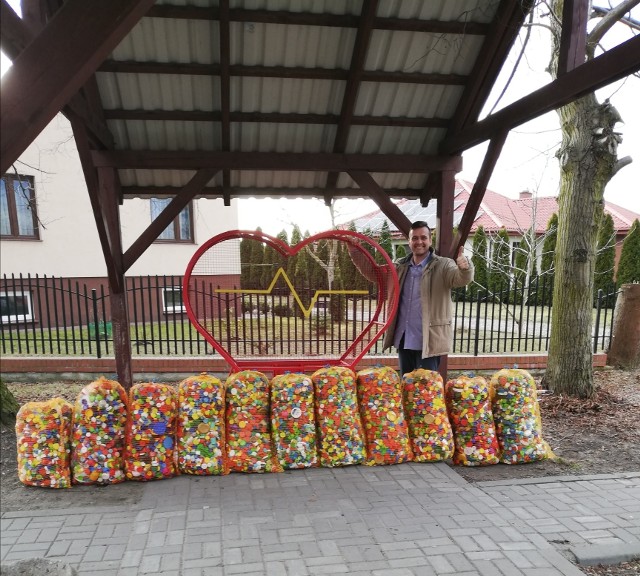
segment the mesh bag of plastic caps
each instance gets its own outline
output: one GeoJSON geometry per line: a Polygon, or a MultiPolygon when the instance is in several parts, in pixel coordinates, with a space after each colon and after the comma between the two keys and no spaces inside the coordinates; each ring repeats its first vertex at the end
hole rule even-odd
{"type": "Polygon", "coordinates": [[[71,485],[70,462],[70,445],[72,426],[71,422],[73,406],[61,398],[54,398],[45,402],[28,402],[20,408],[16,417],[18,479],[25,485],[56,488],[67,488],[71,485]]]}
{"type": "Polygon", "coordinates": [[[503,369],[494,374],[490,382],[492,393],[492,408],[501,455],[499,460],[506,464],[512,464],[523,463],[546,459],[552,456],[551,448],[543,439],[540,412],[535,381],[527,371],[518,369],[503,369]]]}
{"type": "Polygon", "coordinates": [[[367,457],[365,464],[370,465],[395,464],[412,460],[412,453],[408,433],[408,429],[403,410],[401,381],[396,371],[389,367],[378,367],[362,370],[357,373],[357,392],[364,432],[367,457]]]}
{"type": "Polygon", "coordinates": [[[403,375],[403,394],[405,411],[414,458],[418,462],[439,461],[451,458],[454,450],[454,445],[452,429],[448,416],[444,395],[444,385],[441,375],[437,372],[424,369],[418,369],[403,375]]]}
{"type": "Polygon", "coordinates": [[[177,427],[178,468],[180,472],[197,475],[219,475],[228,473],[225,449],[225,428],[224,421],[225,399],[224,386],[218,378],[204,373],[184,379],[178,386],[178,395],[179,407],[177,427]]]}
{"type": "Polygon", "coordinates": [[[479,376],[473,377],[463,375],[448,381],[445,388],[445,393],[450,420],[453,430],[455,448],[453,458],[453,463],[467,466],[477,466],[497,464],[499,460],[499,450],[491,406],[491,400],[489,392],[489,385],[485,379],[479,376]]]}
{"type": "Polygon", "coordinates": [[[174,387],[165,384],[149,383],[141,383],[131,387],[129,401],[129,413],[127,423],[125,459],[125,471],[127,479],[143,481],[172,477],[176,471],[174,462],[176,421],[178,408],[176,391],[174,387]]]}
{"type": "Polygon", "coordinates": [[[314,403],[314,392],[312,380],[308,375],[295,373],[274,376],[271,381],[271,413],[272,431],[277,458],[283,469],[291,469],[312,467],[318,465],[314,403]]]}
{"type": "Polygon", "coordinates": [[[355,374],[351,369],[338,366],[321,368],[314,373],[311,378],[314,384],[317,424],[319,435],[319,454],[321,467],[329,467],[361,464],[365,459],[366,454],[364,446],[361,419],[358,407],[355,374]]]}
{"type": "Polygon", "coordinates": [[[242,472],[278,472],[283,470],[279,464],[272,444],[269,405],[269,379],[259,371],[244,370],[230,375],[225,382],[226,398],[226,440],[228,464],[231,471],[242,472]]]}
{"type": "Polygon", "coordinates": [[[124,388],[116,381],[100,378],[83,388],[78,395],[73,412],[73,429],[71,459],[72,480],[73,484],[109,484],[125,481],[124,466],[124,449],[127,412],[127,397],[124,388]]]}

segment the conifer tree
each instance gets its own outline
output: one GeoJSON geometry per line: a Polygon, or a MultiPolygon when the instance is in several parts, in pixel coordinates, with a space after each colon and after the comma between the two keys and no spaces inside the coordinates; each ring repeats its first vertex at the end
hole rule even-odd
{"type": "MultiPolygon", "coordinates": [[[[392,248],[391,235],[388,222],[385,219],[381,227],[380,235],[378,239],[378,243],[387,254],[388,254],[389,258],[392,258],[392,248]]],[[[379,253],[376,257],[377,262],[382,264],[383,260],[379,253]]]]}
{"type": "Polygon", "coordinates": [[[484,291],[488,285],[487,245],[487,236],[483,226],[479,226],[476,231],[473,238],[473,249],[472,261],[475,270],[474,277],[474,281],[470,288],[471,296],[476,300],[478,291],[484,291]]]}
{"type": "Polygon", "coordinates": [[[240,245],[240,252],[241,278],[240,280],[242,288],[250,288],[251,263],[251,257],[252,245],[255,241],[246,238],[242,238],[240,245]]]}
{"type": "Polygon", "coordinates": [[[541,259],[540,276],[538,287],[539,292],[538,297],[538,303],[551,306],[553,297],[554,261],[554,257],[556,249],[558,222],[558,216],[555,212],[548,222],[544,240],[541,259]]]}
{"type": "Polygon", "coordinates": [[[614,280],[615,254],[615,247],[616,239],[612,215],[605,213],[600,224],[597,243],[597,252],[595,265],[594,284],[594,297],[597,297],[598,290],[603,290],[605,296],[610,290],[614,280]]]}
{"type": "MultiPolygon", "coordinates": [[[[341,258],[341,267],[342,275],[345,280],[352,279],[349,283],[352,288],[356,290],[369,290],[369,283],[356,268],[345,246],[341,258]]],[[[357,230],[354,222],[353,221],[349,223],[348,230],[353,232],[357,232],[357,230]]]]}
{"type": "Polygon", "coordinates": [[[628,234],[625,238],[623,242],[617,273],[617,282],[618,288],[624,284],[640,282],[640,222],[636,218],[628,234]]]}
{"type": "MultiPolygon", "coordinates": [[[[274,251],[272,262],[272,267],[271,278],[276,275],[278,271],[281,267],[286,273],[286,269],[288,262],[288,256],[281,254],[279,251],[275,250],[274,251]]],[[[289,246],[287,231],[283,229],[277,236],[280,241],[287,246],[289,246]]],[[[284,279],[280,278],[278,281],[278,286],[281,287],[286,286],[284,279]]]]}
{"type": "Polygon", "coordinates": [[[514,248],[515,252],[513,272],[513,276],[515,297],[517,303],[522,303],[522,299],[521,297],[527,275],[527,268],[529,257],[529,246],[525,243],[521,243],[520,245],[514,248]]]}
{"type": "Polygon", "coordinates": [[[263,265],[261,266],[260,283],[260,288],[265,289],[270,285],[275,275],[277,268],[276,262],[277,258],[277,251],[269,245],[265,245],[263,252],[263,265]]]}
{"type": "Polygon", "coordinates": [[[505,228],[501,228],[494,238],[493,245],[493,252],[491,262],[491,268],[489,274],[489,287],[495,293],[502,290],[508,290],[510,283],[510,256],[509,237],[505,228]]]}
{"type": "MultiPolygon", "coordinates": [[[[300,250],[294,256],[290,257],[287,263],[287,270],[286,268],[287,275],[295,287],[297,279],[296,276],[296,272],[297,264],[301,254],[300,250]]],[[[293,228],[291,238],[291,246],[294,247],[298,245],[302,240],[302,235],[300,230],[297,224],[293,228]]]]}
{"type": "Polygon", "coordinates": [[[551,275],[553,271],[554,263],[554,257],[557,240],[557,236],[558,218],[557,213],[554,213],[550,219],[547,225],[543,247],[541,261],[541,274],[549,273],[551,275]]]}
{"type": "MultiPolygon", "coordinates": [[[[311,299],[310,292],[315,290],[311,280],[312,266],[315,264],[309,255],[308,246],[298,252],[296,265],[294,285],[305,308],[307,308],[311,299]]],[[[302,312],[295,303],[295,313],[301,317],[302,312]]],[[[303,240],[309,239],[310,235],[307,229],[303,236],[303,240]]]]}
{"type": "MultiPolygon", "coordinates": [[[[252,240],[251,243],[250,266],[249,287],[252,289],[259,289],[261,284],[262,266],[264,259],[264,245],[256,240],[252,240]]],[[[256,230],[258,232],[263,232],[259,226],[256,230]]]]}

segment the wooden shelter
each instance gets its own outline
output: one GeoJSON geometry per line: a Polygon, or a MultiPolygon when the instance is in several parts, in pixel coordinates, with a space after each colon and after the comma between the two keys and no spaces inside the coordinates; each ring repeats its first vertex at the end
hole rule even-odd
{"type": "Polygon", "coordinates": [[[513,128],[640,69],[640,37],[635,37],[585,64],[585,36],[588,0],[565,0],[559,78],[482,120],[480,114],[503,64],[534,4],[533,0],[347,0],[343,2],[304,0],[235,0],[22,0],[22,18],[18,17],[5,0],[0,0],[2,48],[14,64],[2,80],[0,172],[4,173],[60,110],[72,124],[109,275],[118,379],[127,386],[131,384],[131,355],[124,285],[126,271],[193,197],[239,198],[244,197],[322,197],[327,204],[340,197],[370,197],[399,229],[408,232],[409,222],[392,201],[392,197],[419,198],[422,204],[437,202],[439,252],[450,255],[464,242],[508,133],[513,128]],[[129,197],[172,197],[166,209],[131,246],[122,247],[118,206],[129,197]],[[461,168],[463,151],[487,140],[488,150],[455,239],[452,235],[454,176],[461,168]]]}

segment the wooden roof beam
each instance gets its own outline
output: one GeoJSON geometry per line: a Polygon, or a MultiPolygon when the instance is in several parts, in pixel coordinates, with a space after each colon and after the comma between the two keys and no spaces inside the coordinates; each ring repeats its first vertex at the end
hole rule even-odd
{"type": "MultiPolygon", "coordinates": [[[[104,117],[108,120],[149,120],[170,121],[223,122],[223,113],[214,111],[178,110],[137,110],[109,109],[104,111],[104,117]]],[[[233,123],[248,122],[276,123],[311,124],[336,124],[339,120],[339,115],[325,114],[272,113],[258,112],[230,112],[228,120],[233,123]]],[[[441,118],[423,118],[401,117],[371,116],[353,116],[352,125],[440,128],[446,129],[449,125],[449,120],[441,118]]]]}
{"type": "Polygon", "coordinates": [[[0,173],[4,173],[71,98],[87,81],[99,65],[133,27],[153,4],[155,0],[68,0],[44,29],[21,53],[2,79],[2,98],[0,106],[0,123],[2,127],[0,138],[0,173]]]}
{"type": "Polygon", "coordinates": [[[556,109],[584,95],[634,73],[640,70],[640,36],[636,36],[557,78],[557,79],[455,135],[448,136],[441,145],[441,153],[455,153],[465,150],[483,142],[492,139],[505,129],[510,130],[545,113],[556,109]]]}
{"type": "Polygon", "coordinates": [[[451,128],[451,133],[455,134],[464,127],[477,120],[501,70],[512,46],[527,15],[531,10],[535,0],[524,0],[520,2],[514,2],[510,0],[502,0],[496,17],[493,22],[484,42],[466,88],[453,116],[454,122],[451,128]]]}
{"type": "Polygon", "coordinates": [[[218,169],[203,169],[197,171],[193,177],[179,192],[157,217],[155,218],[147,228],[124,253],[123,260],[124,271],[128,270],[181,212],[188,204],[206,185],[217,173],[218,169]]]}
{"type": "Polygon", "coordinates": [[[364,171],[348,171],[349,175],[358,185],[365,194],[375,201],[381,210],[397,228],[401,232],[408,238],[411,222],[398,206],[391,201],[391,199],[379,185],[375,181],[369,173],[364,171]]]}
{"type": "MultiPolygon", "coordinates": [[[[283,197],[322,198],[327,191],[326,188],[315,187],[311,188],[293,188],[289,189],[277,188],[253,188],[249,189],[233,187],[227,190],[232,198],[240,198],[249,197],[264,198],[283,197]]],[[[122,190],[123,196],[128,199],[137,198],[152,198],[173,197],[180,192],[181,188],[174,186],[123,186],[122,190]]],[[[394,198],[419,198],[422,190],[411,188],[395,188],[384,190],[388,196],[394,198]]],[[[358,198],[362,199],[367,197],[356,187],[337,188],[330,191],[333,197],[348,198],[358,198]]],[[[222,186],[205,186],[196,197],[216,199],[214,198],[222,198],[222,186]]]]}
{"type": "MultiPolygon", "coordinates": [[[[337,126],[333,149],[333,153],[341,153],[345,151],[349,131],[354,113],[355,106],[368,49],[373,29],[373,24],[378,4],[377,0],[364,0],[359,22],[351,60],[349,72],[341,106],[340,119],[337,126]]],[[[335,188],[339,174],[333,171],[327,175],[326,185],[327,189],[335,188]]],[[[325,197],[325,204],[330,205],[332,200],[329,193],[325,197]]]]}
{"type": "Polygon", "coordinates": [[[587,23],[589,18],[590,0],[564,0],[563,6],[561,39],[558,63],[558,76],[559,76],[583,64],[586,59],[586,37],[587,23]]]}
{"type": "MultiPolygon", "coordinates": [[[[234,22],[245,22],[271,24],[281,24],[311,26],[319,26],[357,28],[360,20],[359,16],[350,14],[337,14],[281,11],[276,10],[242,9],[235,8],[229,11],[230,20],[234,22]]],[[[488,25],[474,22],[454,21],[447,21],[375,17],[373,21],[373,29],[421,32],[439,34],[483,35],[488,33],[488,25]]],[[[220,19],[220,12],[213,7],[181,6],[164,4],[154,6],[148,13],[149,17],[202,20],[215,21],[220,19]]]]}
{"type": "Polygon", "coordinates": [[[456,233],[448,249],[448,252],[453,258],[459,249],[466,241],[483,199],[489,181],[508,135],[508,130],[504,130],[492,139],[490,143],[478,176],[475,182],[456,233]]]}
{"type": "Polygon", "coordinates": [[[345,172],[356,170],[385,173],[424,173],[443,170],[460,171],[462,166],[461,156],[400,155],[388,154],[353,154],[307,153],[225,152],[181,151],[95,151],[91,155],[95,167],[109,166],[121,169],[165,169],[188,170],[204,168],[254,170],[325,171],[345,172]]]}
{"type": "MultiPolygon", "coordinates": [[[[98,69],[99,72],[146,74],[161,74],[207,76],[220,76],[222,66],[215,64],[185,63],[168,63],[152,61],[127,61],[105,60],[98,69]]],[[[349,69],[314,68],[295,66],[279,66],[239,65],[229,65],[229,75],[236,77],[261,77],[303,79],[337,80],[346,81],[349,73],[349,69]]],[[[361,81],[439,85],[466,85],[469,77],[459,74],[447,74],[393,71],[370,70],[362,70],[361,81]]]]}
{"type": "MultiPolygon", "coordinates": [[[[24,49],[34,40],[38,32],[33,32],[42,26],[43,15],[36,15],[33,10],[28,12],[33,21],[28,21],[19,17],[6,2],[6,0],[1,0],[1,24],[2,28],[1,37],[3,50],[12,61],[16,60],[24,49]]],[[[90,140],[102,147],[107,148],[113,148],[114,139],[104,120],[90,103],[88,97],[76,92],[62,111],[65,116],[70,119],[72,115],[81,120],[87,127],[90,140]]]]}
{"type": "MultiPolygon", "coordinates": [[[[221,149],[224,151],[230,151],[231,147],[231,125],[230,114],[231,110],[230,99],[230,32],[229,9],[229,0],[220,0],[219,10],[220,16],[219,26],[220,38],[220,82],[221,104],[221,149]]],[[[231,199],[227,191],[231,184],[231,177],[229,169],[223,169],[223,197],[225,206],[230,206],[231,199]]]]}

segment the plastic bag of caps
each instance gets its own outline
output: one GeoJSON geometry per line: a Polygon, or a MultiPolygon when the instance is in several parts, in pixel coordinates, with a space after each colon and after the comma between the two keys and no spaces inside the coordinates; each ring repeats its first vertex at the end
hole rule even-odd
{"type": "Polygon", "coordinates": [[[314,403],[314,392],[312,380],[307,374],[290,373],[274,376],[271,381],[271,414],[272,430],[277,458],[283,469],[307,468],[318,465],[314,403]]]}
{"type": "Polygon", "coordinates": [[[125,460],[125,472],[127,479],[143,481],[173,477],[176,472],[174,459],[177,410],[177,394],[175,388],[166,384],[150,383],[132,385],[129,398],[129,416],[127,422],[125,460]]]}
{"type": "Polygon", "coordinates": [[[500,450],[500,461],[506,464],[512,464],[523,463],[546,459],[553,456],[552,452],[547,442],[543,440],[541,419],[536,386],[534,379],[527,371],[519,369],[503,369],[494,374],[490,382],[492,393],[492,408],[500,450]]]}
{"type": "Polygon", "coordinates": [[[485,379],[479,376],[474,377],[463,375],[448,381],[445,388],[445,393],[450,420],[453,430],[455,448],[453,458],[453,463],[469,466],[479,466],[497,464],[499,460],[499,450],[491,406],[491,402],[489,385],[485,379]]]}
{"type": "Polygon", "coordinates": [[[324,467],[329,467],[361,464],[364,460],[366,455],[364,446],[362,425],[358,406],[355,373],[347,367],[335,366],[318,369],[311,377],[314,385],[320,464],[324,467]]]}
{"type": "Polygon", "coordinates": [[[177,425],[178,470],[182,473],[198,475],[219,475],[228,473],[225,442],[225,395],[224,386],[218,378],[202,372],[202,374],[184,379],[178,386],[178,401],[179,405],[177,425]]]}
{"type": "Polygon", "coordinates": [[[441,375],[437,372],[424,369],[418,369],[403,375],[403,393],[405,412],[415,461],[420,462],[439,461],[451,458],[454,450],[454,445],[452,429],[448,416],[444,394],[444,385],[441,375]]]}
{"type": "Polygon", "coordinates": [[[124,450],[128,400],[124,388],[116,381],[106,379],[103,377],[82,388],[76,399],[73,411],[73,430],[71,460],[72,480],[74,484],[111,484],[125,481],[124,464],[124,450]]]}
{"type": "Polygon", "coordinates": [[[62,398],[54,398],[44,402],[28,402],[20,408],[16,417],[18,479],[25,485],[56,488],[67,488],[71,485],[70,462],[71,419],[73,406],[62,398]]]}
{"type": "Polygon", "coordinates": [[[269,380],[262,372],[245,370],[230,375],[225,382],[226,404],[225,412],[226,440],[228,462],[231,471],[242,472],[275,472],[282,471],[275,454],[275,450],[272,444],[269,404],[269,380]]]}
{"type": "Polygon", "coordinates": [[[362,370],[357,373],[357,387],[359,403],[364,431],[367,456],[366,465],[396,464],[412,460],[413,456],[409,439],[407,423],[404,416],[402,397],[401,381],[396,371],[389,367],[377,367],[362,370]]]}

